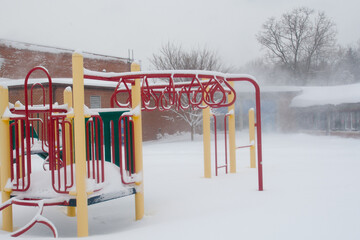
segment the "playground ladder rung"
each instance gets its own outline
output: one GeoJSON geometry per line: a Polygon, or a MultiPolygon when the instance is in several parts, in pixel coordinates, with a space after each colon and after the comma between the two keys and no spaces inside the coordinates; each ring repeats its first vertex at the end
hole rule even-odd
{"type": "Polygon", "coordinates": [[[227,163],[226,165],[217,166],[218,170],[219,168],[223,168],[227,167],[227,163]]]}
{"type": "Polygon", "coordinates": [[[248,145],[236,147],[236,149],[245,148],[255,146],[252,144],[250,145],[248,145]]]}

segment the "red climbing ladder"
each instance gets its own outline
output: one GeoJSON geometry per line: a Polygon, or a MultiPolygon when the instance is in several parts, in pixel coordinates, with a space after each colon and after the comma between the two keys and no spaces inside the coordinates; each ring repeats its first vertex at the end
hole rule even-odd
{"type": "Polygon", "coordinates": [[[217,132],[217,118],[215,114],[212,114],[213,118],[214,126],[214,137],[215,149],[214,147],[215,153],[215,175],[218,176],[218,169],[225,168],[225,172],[227,175],[228,171],[228,155],[227,136],[227,117],[231,115],[230,113],[226,113],[224,117],[224,132],[225,150],[225,158],[224,163],[223,165],[219,165],[218,158],[218,146],[217,141],[218,137],[217,132]]]}

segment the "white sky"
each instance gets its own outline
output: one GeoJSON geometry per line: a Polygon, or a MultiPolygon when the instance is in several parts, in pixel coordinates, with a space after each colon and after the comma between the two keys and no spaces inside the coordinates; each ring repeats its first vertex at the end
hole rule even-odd
{"type": "Polygon", "coordinates": [[[328,17],[332,18],[337,25],[339,43],[343,45],[355,44],[360,38],[360,0],[354,0],[238,0],[184,0],[180,1],[162,0],[133,0],[129,1],[117,0],[63,0],[59,1],[39,0],[0,0],[0,38],[39,44],[80,50],[122,57],[128,57],[128,49],[133,49],[135,58],[142,61],[143,69],[148,71],[150,67],[148,59],[160,49],[161,45],[169,41],[181,44],[186,48],[205,46],[210,49],[217,51],[225,64],[237,67],[262,55],[261,48],[255,37],[262,25],[268,18],[273,16],[277,17],[295,7],[304,6],[324,11],[328,17]]]}

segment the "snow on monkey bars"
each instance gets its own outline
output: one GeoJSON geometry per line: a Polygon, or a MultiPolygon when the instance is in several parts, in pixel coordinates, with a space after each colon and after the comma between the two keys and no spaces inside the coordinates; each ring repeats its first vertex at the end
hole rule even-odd
{"type": "Polygon", "coordinates": [[[236,101],[227,102],[227,94],[235,94],[235,91],[226,80],[226,75],[220,73],[207,71],[192,71],[188,70],[182,71],[165,71],[117,74],[115,73],[103,73],[85,70],[84,77],[88,79],[92,79],[119,82],[111,98],[113,105],[120,107],[131,107],[131,93],[129,85],[134,83],[134,79],[142,79],[141,91],[142,103],[142,110],[150,111],[157,109],[161,111],[167,110],[172,107],[186,109],[190,107],[195,108],[202,109],[208,106],[213,108],[226,107],[231,105],[236,101]],[[127,95],[126,99],[121,102],[118,98],[118,94],[127,95]],[[162,83],[152,84],[151,83],[161,78],[162,83]]]}

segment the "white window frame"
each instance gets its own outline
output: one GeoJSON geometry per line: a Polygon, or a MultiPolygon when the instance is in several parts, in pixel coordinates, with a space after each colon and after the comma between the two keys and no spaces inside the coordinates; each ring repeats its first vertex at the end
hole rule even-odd
{"type": "Polygon", "coordinates": [[[90,108],[101,108],[101,96],[97,95],[91,95],[90,98],[90,108]]]}

